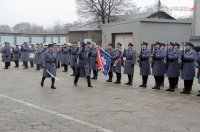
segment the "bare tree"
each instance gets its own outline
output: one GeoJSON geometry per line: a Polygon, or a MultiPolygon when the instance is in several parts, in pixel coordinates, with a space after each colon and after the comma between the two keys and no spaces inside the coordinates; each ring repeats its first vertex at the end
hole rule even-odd
{"type": "Polygon", "coordinates": [[[79,15],[84,17],[86,18],[90,18],[87,16],[95,17],[93,18],[100,19],[103,24],[111,22],[111,16],[116,15],[122,15],[128,12],[134,11],[138,10],[137,9],[136,5],[131,1],[133,0],[76,0],[76,2],[78,6],[78,10],[77,10],[79,15]]]}
{"type": "Polygon", "coordinates": [[[0,32],[8,32],[6,33],[12,32],[11,27],[8,25],[0,25],[0,32]]]}
{"type": "Polygon", "coordinates": [[[31,31],[31,24],[26,22],[24,22],[14,25],[13,30],[14,32],[23,33],[30,33],[31,31]]]}

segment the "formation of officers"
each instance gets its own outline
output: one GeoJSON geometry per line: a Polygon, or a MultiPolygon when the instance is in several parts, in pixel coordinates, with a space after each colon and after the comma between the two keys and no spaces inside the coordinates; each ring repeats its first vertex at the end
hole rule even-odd
{"type": "MultiPolygon", "coordinates": [[[[117,42],[116,49],[113,48],[113,44],[108,44],[105,52],[110,55],[111,60],[110,69],[108,74],[108,78],[107,82],[113,82],[113,73],[117,74],[116,75],[116,80],[113,84],[121,84],[122,72],[122,67],[124,67],[123,73],[127,75],[129,81],[125,85],[133,85],[134,69],[136,63],[138,62],[140,67],[140,74],[142,77],[142,83],[139,87],[146,88],[148,80],[149,75],[153,74],[155,81],[155,85],[152,89],[159,90],[163,85],[164,87],[165,74],[168,79],[169,83],[169,87],[166,91],[174,92],[175,89],[178,88],[178,83],[180,76],[184,81],[184,86],[182,94],[190,94],[193,84],[194,79],[196,76],[196,68],[198,68],[197,78],[200,84],[200,53],[197,53],[193,48],[193,44],[188,42],[182,44],[182,50],[180,44],[171,42],[167,45],[163,43],[157,42],[154,45],[154,49],[151,54],[151,52],[148,48],[148,43],[144,42],[141,45],[141,50],[139,54],[133,49],[134,45],[130,42],[127,49],[122,50],[122,44],[117,42]]],[[[22,61],[25,69],[28,69],[28,61],[33,68],[35,63],[37,70],[43,69],[43,76],[41,82],[41,86],[44,87],[44,82],[46,78],[51,78],[52,83],[51,86],[52,89],[56,89],[55,85],[56,73],[56,69],[62,66],[64,68],[63,72],[67,72],[69,65],[72,69],[74,73],[70,76],[74,76],[74,86],[77,86],[78,81],[80,77],[85,77],[87,80],[88,87],[92,87],[91,83],[91,79],[97,80],[98,75],[97,58],[97,49],[98,47],[95,42],[89,43],[82,42],[80,48],[76,43],[60,45],[52,44],[47,45],[39,44],[35,45],[31,44],[31,46],[25,42],[22,46],[17,45],[11,48],[8,42],[5,42],[5,46],[1,49],[2,57],[2,61],[5,62],[5,68],[3,69],[8,69],[11,61],[15,61],[15,67],[18,68],[19,66],[19,61],[22,61]],[[93,77],[91,78],[91,72],[93,72],[93,77]]],[[[198,95],[200,97],[200,90],[198,95]]]]}

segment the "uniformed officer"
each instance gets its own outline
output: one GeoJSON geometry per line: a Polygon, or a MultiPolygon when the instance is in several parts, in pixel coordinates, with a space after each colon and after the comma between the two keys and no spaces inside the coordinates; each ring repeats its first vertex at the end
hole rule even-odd
{"type": "Polygon", "coordinates": [[[8,69],[10,65],[11,57],[11,48],[8,42],[4,42],[5,45],[1,51],[2,55],[2,62],[6,63],[5,64],[5,68],[3,69],[8,69]]]}
{"type": "MultiPolygon", "coordinates": [[[[180,44],[176,42],[174,45],[174,51],[175,49],[177,53],[178,51],[178,53],[179,59],[178,57],[179,69],[180,67],[181,61],[181,57],[182,53],[180,49],[180,44]]],[[[178,88],[179,77],[175,77],[174,79],[175,83],[174,81],[175,84],[175,88],[178,88]]]]}
{"type": "Polygon", "coordinates": [[[131,43],[128,44],[128,49],[124,51],[123,56],[124,57],[126,58],[125,63],[124,70],[124,74],[127,74],[128,76],[128,82],[124,84],[127,85],[132,85],[133,80],[134,68],[136,61],[136,54],[137,54],[135,50],[133,48],[133,44],[131,43]]]}
{"type": "MultiPolygon", "coordinates": [[[[199,51],[196,61],[197,61],[198,71],[197,76],[199,85],[200,83],[200,53],[199,51]]],[[[200,90],[199,92],[198,90],[199,94],[198,92],[197,96],[200,96],[200,90]]]]}
{"type": "MultiPolygon", "coordinates": [[[[164,43],[161,43],[161,48],[159,49],[164,50],[162,51],[166,53],[164,54],[167,54],[167,50],[168,46],[164,43]]],[[[161,87],[162,86],[163,87],[164,86],[165,74],[161,77],[162,79],[161,87]]],[[[166,62],[167,62],[165,57],[164,60],[164,64],[166,68],[166,64],[167,66],[166,62]]],[[[165,68],[165,73],[166,73],[166,69],[165,68]]]]}
{"type": "Polygon", "coordinates": [[[55,50],[57,54],[56,63],[56,67],[59,68],[60,68],[61,64],[62,52],[63,45],[56,45],[56,49],[55,50]]]}
{"type": "Polygon", "coordinates": [[[166,68],[167,69],[166,73],[169,81],[169,89],[165,90],[167,91],[174,92],[175,87],[177,82],[176,81],[176,77],[177,79],[180,75],[180,66],[178,61],[180,57],[179,51],[175,49],[174,48],[174,43],[170,42],[170,43],[167,56],[166,55],[167,61],[166,59],[167,63],[166,68]]]}
{"type": "Polygon", "coordinates": [[[15,68],[18,68],[19,66],[20,53],[20,49],[18,43],[14,49],[14,47],[12,48],[13,56],[12,60],[15,62],[15,68]]]}
{"type": "Polygon", "coordinates": [[[182,59],[182,64],[181,77],[184,81],[184,88],[182,92],[180,93],[186,94],[190,94],[190,92],[192,89],[193,84],[193,80],[195,76],[195,60],[197,56],[197,52],[196,51],[191,48],[193,48],[193,44],[189,42],[186,42],[185,48],[185,52],[182,59]]]}
{"type": "Polygon", "coordinates": [[[92,46],[90,50],[91,54],[90,59],[90,65],[91,69],[93,72],[93,76],[94,77],[90,78],[96,80],[97,78],[98,73],[97,62],[97,46],[95,42],[92,42],[91,44],[92,46]]]}
{"type": "Polygon", "coordinates": [[[41,44],[37,44],[36,46],[35,57],[34,63],[36,64],[36,70],[40,70],[42,63],[42,53],[44,52],[44,48],[39,45],[41,44]]]}
{"type": "Polygon", "coordinates": [[[77,55],[78,55],[78,60],[77,64],[76,73],[74,81],[74,86],[77,86],[77,83],[79,79],[79,77],[86,77],[87,79],[88,87],[94,87],[91,85],[90,74],[90,62],[89,60],[91,51],[90,53],[90,51],[86,49],[86,45],[83,41],[81,44],[82,47],[80,51],[79,51],[77,55]]]}
{"type": "MultiPolygon", "coordinates": [[[[113,44],[109,43],[105,51],[107,52],[105,53],[108,53],[111,57],[112,59],[115,55],[115,50],[113,48],[113,44]]],[[[111,59],[110,69],[108,73],[109,79],[105,81],[109,82],[112,82],[113,74],[113,69],[114,61],[115,60],[111,59]]]]}
{"type": "Polygon", "coordinates": [[[121,43],[117,43],[116,49],[117,48],[115,52],[115,56],[113,57],[114,61],[114,63],[113,67],[115,74],[116,72],[117,80],[113,83],[116,84],[121,84],[121,73],[122,59],[123,54],[122,51],[121,46],[123,45],[121,43]]]}
{"type": "Polygon", "coordinates": [[[44,82],[46,78],[51,78],[51,83],[52,81],[51,87],[52,89],[56,89],[55,85],[56,69],[56,59],[57,53],[54,51],[53,44],[49,44],[48,47],[47,51],[44,52],[44,54],[42,62],[42,67],[44,68],[43,73],[43,75],[41,83],[41,87],[45,86],[44,85],[44,82]]]}
{"type": "Polygon", "coordinates": [[[34,43],[33,45],[32,43],[30,49],[29,58],[30,66],[33,67],[34,67],[34,63],[35,55],[35,51],[36,51],[34,43]]]}
{"type": "Polygon", "coordinates": [[[142,44],[141,54],[140,52],[139,56],[140,72],[140,74],[142,77],[143,82],[142,83],[139,87],[141,87],[146,88],[147,86],[148,77],[151,73],[150,68],[150,64],[149,59],[151,55],[151,53],[149,49],[146,47],[148,47],[148,43],[144,42],[142,44]]]}
{"type": "Polygon", "coordinates": [[[28,67],[29,55],[30,49],[27,42],[23,42],[25,43],[21,46],[21,54],[20,58],[22,62],[23,60],[23,63],[24,69],[28,69],[28,67]]]}
{"type": "Polygon", "coordinates": [[[79,52],[79,48],[76,43],[77,42],[73,42],[71,47],[70,58],[70,64],[73,71],[73,74],[70,76],[75,76],[75,72],[77,72],[75,70],[77,66],[77,53],[79,52]]]}
{"type": "Polygon", "coordinates": [[[64,67],[64,71],[62,72],[67,72],[68,70],[68,66],[70,63],[70,44],[64,44],[64,47],[62,49],[61,62],[62,66],[64,67]]]}
{"type": "Polygon", "coordinates": [[[155,86],[151,89],[155,89],[159,90],[162,83],[163,83],[163,79],[165,72],[164,57],[165,59],[166,54],[164,50],[160,49],[161,45],[161,44],[162,43],[156,42],[155,50],[152,56],[152,73],[155,79],[155,84],[156,82],[155,86]]]}

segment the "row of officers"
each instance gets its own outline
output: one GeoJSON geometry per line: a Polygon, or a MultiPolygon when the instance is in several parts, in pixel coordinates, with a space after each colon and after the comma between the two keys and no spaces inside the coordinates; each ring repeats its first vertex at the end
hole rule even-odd
{"type": "MultiPolygon", "coordinates": [[[[166,45],[160,42],[156,42],[155,47],[153,53],[148,49],[148,43],[144,42],[141,45],[141,49],[140,53],[136,53],[133,47],[134,45],[131,43],[128,44],[128,49],[121,50],[122,44],[120,43],[116,44],[116,49],[113,49],[113,44],[108,44],[106,51],[110,56],[111,58],[110,70],[108,74],[109,78],[108,78],[107,82],[112,82],[113,76],[113,72],[116,73],[116,80],[113,84],[120,84],[122,75],[122,65],[124,68],[124,74],[127,74],[128,78],[126,85],[132,85],[133,81],[134,69],[136,63],[139,62],[140,70],[140,74],[142,77],[143,83],[139,86],[145,88],[147,87],[148,76],[152,74],[155,79],[155,85],[152,89],[159,90],[164,84],[164,80],[165,74],[168,78],[169,82],[169,89],[166,90],[172,92],[178,87],[178,83],[180,76],[184,81],[184,87],[181,93],[186,94],[190,94],[193,85],[193,81],[196,76],[196,66],[198,69],[197,77],[200,84],[200,56],[193,48],[193,44],[188,42],[182,45],[182,50],[180,44],[176,43],[171,43],[166,45]]],[[[38,71],[40,67],[44,68],[43,73],[43,77],[41,82],[41,86],[45,85],[44,84],[45,77],[50,77],[52,80],[52,84],[51,88],[55,88],[54,83],[55,85],[56,70],[60,65],[60,61],[64,68],[64,72],[68,70],[68,65],[70,65],[73,71],[72,76],[75,76],[74,83],[76,87],[80,76],[81,77],[86,77],[87,79],[88,87],[92,87],[90,79],[91,71],[93,71],[93,75],[92,79],[97,79],[98,74],[97,61],[97,48],[96,43],[87,43],[82,42],[80,49],[75,42],[71,45],[64,45],[64,47],[60,47],[53,44],[49,44],[46,48],[41,45],[37,45],[35,49],[32,44],[31,49],[26,42],[20,49],[18,45],[17,47],[12,49],[13,57],[10,56],[11,52],[9,52],[10,46],[6,42],[4,48],[0,51],[3,53],[2,57],[3,63],[4,61],[6,70],[10,64],[11,59],[16,62],[21,58],[24,63],[25,68],[27,68],[27,61],[34,61],[37,66],[38,71]],[[24,50],[30,53],[34,51],[35,57],[31,58],[31,56],[27,57],[26,61],[23,60],[24,57],[23,52],[24,50]],[[15,54],[18,48],[20,54],[17,60],[15,58],[14,52],[15,54]]],[[[15,67],[18,67],[18,62],[17,62],[15,67]]]]}

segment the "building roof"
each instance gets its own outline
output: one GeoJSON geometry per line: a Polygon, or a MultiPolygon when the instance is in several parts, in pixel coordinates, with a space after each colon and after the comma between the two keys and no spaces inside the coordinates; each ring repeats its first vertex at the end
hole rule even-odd
{"type": "Polygon", "coordinates": [[[188,20],[178,20],[164,19],[149,18],[144,18],[142,19],[133,19],[125,21],[118,22],[108,23],[103,25],[104,27],[107,26],[112,26],[125,24],[137,22],[141,22],[154,23],[172,23],[187,24],[192,24],[192,21],[188,20]]]}
{"type": "Polygon", "coordinates": [[[70,32],[81,31],[101,31],[101,28],[98,23],[89,23],[91,24],[86,24],[78,26],[73,27],[69,29],[70,32]]]}

